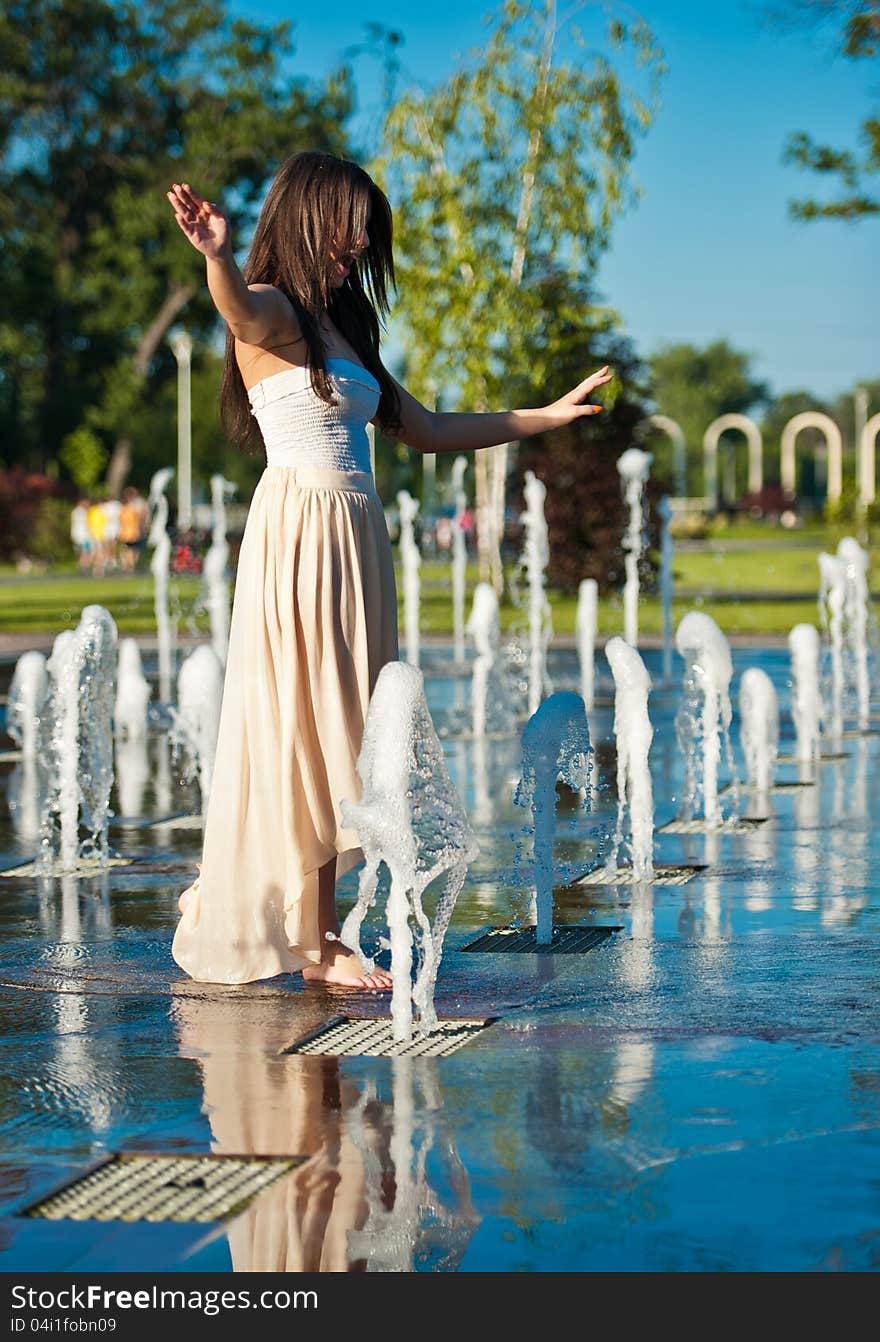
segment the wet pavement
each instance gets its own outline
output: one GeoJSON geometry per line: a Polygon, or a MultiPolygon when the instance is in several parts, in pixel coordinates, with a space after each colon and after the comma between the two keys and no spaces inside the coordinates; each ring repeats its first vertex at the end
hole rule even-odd
{"type": "MultiPolygon", "coordinates": [[[[303,985],[296,975],[234,989],[195,984],[183,978],[169,954],[178,891],[189,883],[200,848],[200,830],[113,825],[110,842],[133,863],[84,880],[0,877],[0,988],[4,1025],[0,1047],[0,1268],[199,1270],[870,1270],[880,1263],[880,1053],[878,1049],[878,841],[873,820],[880,812],[880,735],[846,738],[845,758],[820,764],[816,785],[776,792],[766,822],[741,833],[657,836],[657,859],[706,865],[684,886],[582,886],[574,879],[595,862],[597,822],[613,813],[611,788],[592,817],[561,801],[557,839],[557,922],[621,926],[602,946],[581,955],[494,955],[463,952],[476,933],[522,909],[525,867],[514,869],[525,814],[511,802],[519,765],[519,740],[443,739],[448,764],[481,844],[451,925],[437,990],[440,1016],[495,1017],[494,1023],[459,1052],[444,1058],[307,1057],[284,1052],[300,1037],[337,1015],[385,1015],[388,998],[303,985]],[[31,1220],[20,1210],[113,1151],[302,1156],[304,1160],[225,1224],[31,1220]]],[[[179,786],[163,743],[155,737],[147,761],[126,759],[120,788],[129,816],[143,820],[197,809],[193,789],[179,786]]],[[[677,686],[652,694],[654,786],[658,825],[673,815],[682,772],[673,724],[677,686]]],[[[6,762],[0,776],[15,809],[3,811],[0,866],[11,869],[34,853],[19,763],[6,762]]],[[[427,693],[438,729],[466,708],[466,682],[444,676],[441,649],[425,650],[427,693]]],[[[788,734],[787,656],[782,650],[735,650],[735,669],[762,665],[780,689],[788,734]]],[[[611,706],[603,701],[590,718],[604,777],[612,778],[611,706]]],[[[551,660],[556,688],[576,687],[575,657],[565,650],[551,660]]],[[[356,871],[340,884],[348,902],[356,892],[356,871]]]]}

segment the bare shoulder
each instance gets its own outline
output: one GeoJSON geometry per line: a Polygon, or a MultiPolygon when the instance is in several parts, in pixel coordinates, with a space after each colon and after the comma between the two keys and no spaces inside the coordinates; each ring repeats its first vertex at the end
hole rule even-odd
{"type": "Polygon", "coordinates": [[[249,291],[257,297],[259,304],[258,316],[255,321],[234,332],[235,352],[237,362],[246,386],[286,365],[302,362],[303,336],[296,312],[288,297],[279,289],[267,283],[248,284],[249,291]]]}
{"type": "MultiPolygon", "coordinates": [[[[267,329],[269,335],[273,337],[279,334],[291,334],[297,337],[301,334],[300,325],[295,308],[285,293],[275,286],[263,283],[253,283],[248,285],[249,292],[257,296],[259,307],[259,325],[267,329]]],[[[254,343],[265,343],[261,340],[254,343]]]]}

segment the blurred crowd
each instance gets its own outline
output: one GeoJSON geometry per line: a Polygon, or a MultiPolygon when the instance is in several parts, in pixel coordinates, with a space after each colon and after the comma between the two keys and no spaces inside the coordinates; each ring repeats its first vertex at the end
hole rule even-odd
{"type": "Polygon", "coordinates": [[[133,485],[124,490],[122,499],[94,499],[84,496],[79,499],[71,514],[71,539],[76,552],[80,571],[88,571],[98,578],[111,571],[134,573],[145,548],[151,520],[149,503],[133,485]]]}

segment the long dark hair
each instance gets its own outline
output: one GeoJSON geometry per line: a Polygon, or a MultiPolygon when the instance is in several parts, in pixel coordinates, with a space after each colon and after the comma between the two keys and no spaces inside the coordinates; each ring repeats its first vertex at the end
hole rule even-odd
{"type": "MultiPolygon", "coordinates": [[[[308,151],[292,155],[281,165],[269,189],[258,220],[243,274],[246,283],[268,283],[286,294],[297,315],[305,342],[313,389],[327,403],[335,402],[336,392],[327,372],[325,350],[319,329],[320,315],[325,312],[381,385],[378,420],[391,435],[400,428],[400,397],[379,356],[380,326],[389,311],[388,289],[394,285],[391,208],[385,195],[359,165],[327,153],[308,151]],[[331,287],[332,268],[331,247],[342,258],[354,250],[368,223],[369,247],[353,261],[348,275],[340,287],[331,287]]],[[[234,336],[227,330],[224,372],[220,392],[220,418],[227,436],[248,452],[260,451],[262,441],[235,356],[234,336]]]]}

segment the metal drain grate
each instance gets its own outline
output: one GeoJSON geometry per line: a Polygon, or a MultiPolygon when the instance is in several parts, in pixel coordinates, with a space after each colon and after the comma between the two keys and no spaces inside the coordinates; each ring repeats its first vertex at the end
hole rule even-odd
{"type": "Polygon", "coordinates": [[[22,1211],[25,1217],[55,1220],[146,1222],[215,1222],[237,1215],[263,1189],[301,1164],[305,1157],[191,1156],[117,1153],[97,1168],[22,1211]]]}
{"type": "Polygon", "coordinates": [[[132,857],[108,857],[106,864],[102,865],[97,858],[80,858],[72,868],[43,873],[34,861],[0,870],[0,878],[29,878],[47,875],[53,878],[70,877],[81,879],[95,876],[112,867],[130,866],[133,861],[132,857]]]}
{"type": "Polygon", "coordinates": [[[707,868],[705,864],[655,864],[653,877],[650,882],[641,882],[635,879],[631,866],[618,867],[613,875],[607,875],[602,867],[581,878],[576,884],[581,885],[621,885],[644,884],[675,886],[684,885],[707,868]]]}
{"type": "Polygon", "coordinates": [[[201,813],[187,813],[168,817],[158,820],[150,821],[144,828],[148,829],[199,830],[203,827],[203,817],[201,813]]]}
{"type": "MultiPolygon", "coordinates": [[[[842,761],[849,758],[849,752],[843,751],[827,751],[823,750],[819,757],[820,762],[829,762],[842,761]]],[[[786,755],[778,755],[777,762],[780,766],[793,766],[798,765],[801,761],[794,755],[786,755]]]]}
{"type": "Polygon", "coordinates": [[[517,953],[530,954],[585,953],[604,943],[615,932],[623,929],[617,926],[608,927],[558,926],[553,927],[553,939],[551,944],[537,944],[536,926],[529,926],[492,928],[462,949],[471,952],[517,953]]]}
{"type": "Polygon", "coordinates": [[[751,832],[757,827],[766,823],[771,817],[740,819],[731,824],[727,823],[720,826],[708,826],[704,819],[679,820],[673,820],[660,827],[656,832],[667,834],[695,834],[714,833],[719,835],[751,832]]]}
{"type": "Polygon", "coordinates": [[[408,1041],[394,1041],[392,1023],[389,1018],[373,1019],[338,1017],[299,1040],[284,1051],[288,1054],[388,1057],[410,1056],[446,1056],[459,1050],[478,1034],[490,1026],[496,1018],[447,1020],[439,1022],[437,1030],[425,1036],[416,1036],[408,1041]]]}

